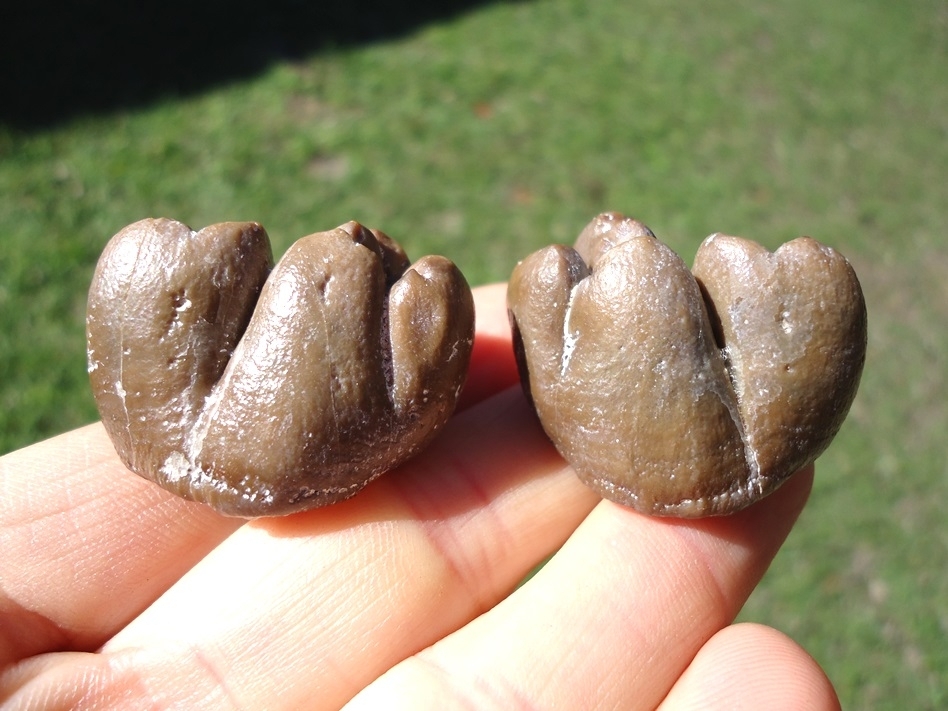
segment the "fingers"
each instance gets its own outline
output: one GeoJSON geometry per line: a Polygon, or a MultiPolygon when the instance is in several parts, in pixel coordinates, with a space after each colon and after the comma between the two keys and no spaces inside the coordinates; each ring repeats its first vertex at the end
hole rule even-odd
{"type": "MultiPolygon", "coordinates": [[[[813,471],[799,474],[773,496],[732,517],[687,521],[648,518],[595,498],[558,458],[517,389],[486,398],[512,371],[491,374],[475,344],[468,402],[481,402],[456,416],[425,453],[342,504],[285,518],[260,520],[244,525],[175,498],[123,471],[98,427],[77,431],[59,443],[1,460],[0,544],[43,553],[47,561],[22,569],[0,560],[1,602],[8,657],[22,656],[21,649],[68,649],[114,633],[98,653],[36,656],[0,674],[0,699],[41,700],[46,707],[121,699],[123,704],[190,705],[193,701],[248,708],[337,708],[376,679],[352,707],[444,708],[453,705],[655,708],[665,699],[686,701],[712,672],[715,648],[734,654],[739,638],[723,633],[766,568],[806,500],[813,471]],[[568,540],[539,575],[507,597],[526,572],[568,540]],[[83,618],[81,600],[108,624],[83,618]],[[79,591],[50,592],[69,583],[79,591]],[[56,586],[42,578],[59,573],[56,586]],[[159,585],[142,579],[158,575],[159,585]]],[[[507,341],[501,286],[478,292],[478,343],[496,330],[498,344],[507,341]]]]}
{"type": "Polygon", "coordinates": [[[249,708],[337,708],[389,667],[468,622],[507,595],[530,569],[559,546],[595,504],[597,498],[577,481],[544,437],[520,392],[505,392],[461,414],[423,456],[369,486],[361,495],[339,505],[285,518],[255,521],[234,533],[105,646],[92,665],[85,656],[63,660],[76,673],[43,667],[39,678],[15,670],[21,695],[73,693],[77,685],[95,694],[181,703],[198,698],[221,698],[231,705],[249,708]]]}
{"type": "Polygon", "coordinates": [[[391,670],[353,702],[352,708],[374,708],[381,699],[400,699],[401,708],[504,708],[510,706],[548,708],[656,708],[708,640],[729,625],[769,564],[803,506],[812,481],[812,470],[797,475],[776,494],[733,516],[689,521],[649,518],[604,501],[589,516],[543,570],[509,598],[456,633],[391,670]],[[428,693],[414,694],[419,687],[428,693]]]}
{"type": "Polygon", "coordinates": [[[15,452],[0,458],[0,623],[0,667],[39,652],[68,649],[94,649],[148,605],[204,555],[240,525],[240,520],[222,518],[207,507],[182,500],[129,472],[119,460],[101,425],[97,423],[15,452]]]}
{"type": "Polygon", "coordinates": [[[810,709],[814,711],[834,711],[840,708],[834,689],[822,669],[799,645],[778,631],[761,625],[742,624],[725,627],[704,645],[659,708],[663,711],[683,711],[689,709],[732,709],[738,707],[780,710],[810,709]]]}
{"type": "MultiPolygon", "coordinates": [[[[0,606],[0,669],[20,658],[48,651],[96,649],[150,604],[207,553],[244,523],[242,519],[222,517],[207,507],[180,499],[128,471],[118,458],[101,425],[96,423],[0,458],[0,606]]],[[[509,341],[503,284],[474,289],[477,317],[477,331],[466,398],[468,405],[481,400],[512,383],[516,377],[509,341]]]]}

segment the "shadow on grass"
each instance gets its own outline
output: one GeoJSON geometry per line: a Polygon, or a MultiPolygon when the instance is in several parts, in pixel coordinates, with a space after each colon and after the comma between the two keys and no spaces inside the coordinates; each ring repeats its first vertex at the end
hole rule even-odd
{"type": "Polygon", "coordinates": [[[257,73],[276,61],[298,59],[320,50],[346,47],[398,37],[428,23],[443,20],[497,0],[352,0],[348,2],[321,2],[317,0],[243,0],[195,2],[153,0],[137,3],[104,0],[93,4],[73,0],[57,3],[41,0],[35,3],[17,2],[12,9],[0,10],[4,39],[0,46],[0,122],[24,130],[47,127],[78,115],[140,105],[160,97],[185,95],[257,73]]]}

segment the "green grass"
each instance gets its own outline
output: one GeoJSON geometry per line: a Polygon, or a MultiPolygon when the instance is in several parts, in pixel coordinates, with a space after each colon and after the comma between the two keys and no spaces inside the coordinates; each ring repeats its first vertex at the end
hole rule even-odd
{"type": "Polygon", "coordinates": [[[83,323],[85,291],[104,241],[124,225],[145,216],[172,216],[197,226],[226,219],[255,219],[267,226],[279,255],[295,238],[355,218],[388,231],[415,256],[430,252],[450,255],[474,284],[504,279],[518,259],[549,241],[570,242],[589,218],[607,208],[639,216],[690,262],[699,241],[716,230],[753,238],[771,247],[803,233],[835,246],[852,259],[867,291],[871,345],[861,391],[841,435],[819,463],[814,499],[743,616],[782,628],[807,647],[828,670],[847,708],[943,708],[948,698],[948,530],[943,509],[948,493],[946,386],[948,325],[946,169],[948,161],[948,9],[943,0],[782,0],[766,3],[544,0],[517,4],[492,4],[388,42],[314,54],[189,96],[157,98],[148,105],[87,116],[41,130],[0,128],[0,447],[4,452],[96,418],[86,380],[83,323]]]}

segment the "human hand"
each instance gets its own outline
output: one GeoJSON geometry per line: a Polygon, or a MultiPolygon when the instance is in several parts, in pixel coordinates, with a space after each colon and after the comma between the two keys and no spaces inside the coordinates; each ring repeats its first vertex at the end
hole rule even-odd
{"type": "Polygon", "coordinates": [[[0,458],[0,705],[16,708],[164,708],[331,709],[348,704],[352,709],[545,708],[839,708],[834,691],[819,666],[792,640],[763,625],[731,624],[793,525],[809,494],[813,469],[798,474],[775,494],[734,516],[688,521],[650,518],[594,496],[570,471],[544,436],[518,388],[505,389],[516,380],[502,285],[475,289],[478,322],[471,374],[460,411],[428,450],[344,503],[279,519],[237,520],[173,496],[124,469],[99,423],[0,458]],[[512,592],[530,570],[556,551],[549,563],[526,584],[512,592]]]}

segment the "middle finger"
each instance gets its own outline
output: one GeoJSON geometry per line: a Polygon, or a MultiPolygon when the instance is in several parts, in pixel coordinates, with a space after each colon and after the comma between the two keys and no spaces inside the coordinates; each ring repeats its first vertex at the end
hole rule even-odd
{"type": "Polygon", "coordinates": [[[515,388],[459,415],[429,451],[402,469],[385,476],[350,502],[280,520],[265,520],[242,527],[102,650],[114,659],[129,654],[149,695],[174,699],[181,690],[174,683],[185,675],[194,680],[196,659],[207,671],[196,676],[212,695],[223,685],[240,706],[296,708],[303,703],[336,708],[392,665],[455,630],[501,600],[533,566],[558,547],[593,507],[597,498],[576,480],[546,439],[515,388]]]}

